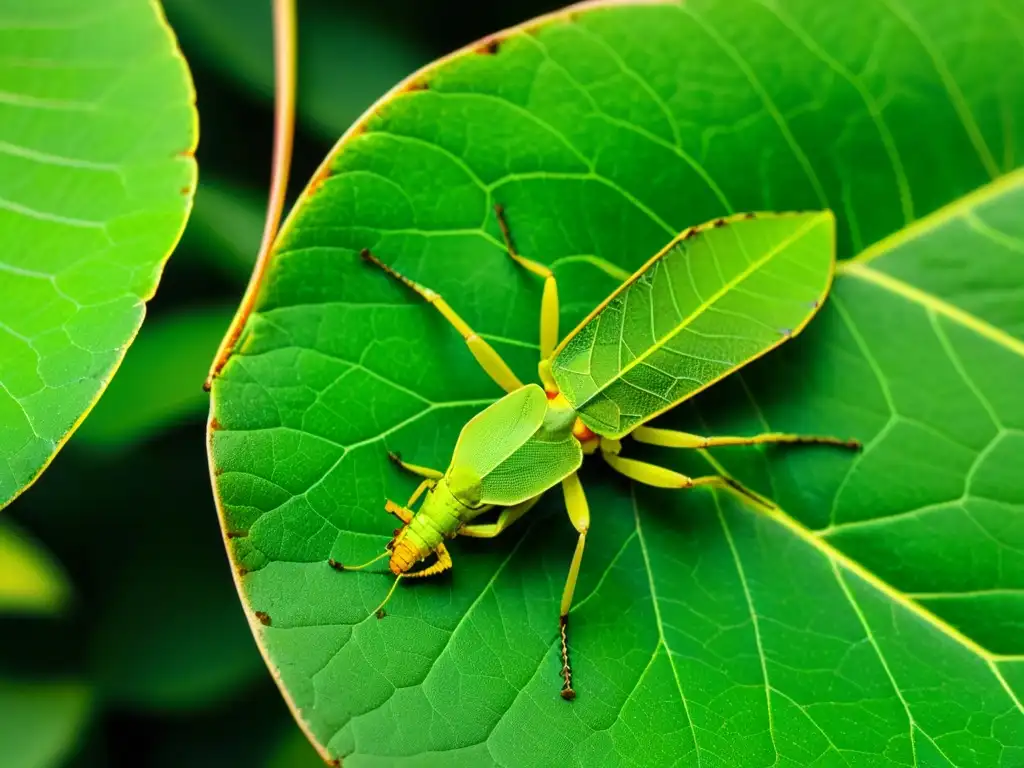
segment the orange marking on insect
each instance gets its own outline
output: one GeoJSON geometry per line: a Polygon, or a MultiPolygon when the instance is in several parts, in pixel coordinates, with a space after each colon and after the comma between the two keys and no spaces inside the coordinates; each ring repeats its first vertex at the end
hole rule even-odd
{"type": "Polygon", "coordinates": [[[572,433],[582,444],[594,439],[598,436],[578,418],[573,427],[572,433]]]}

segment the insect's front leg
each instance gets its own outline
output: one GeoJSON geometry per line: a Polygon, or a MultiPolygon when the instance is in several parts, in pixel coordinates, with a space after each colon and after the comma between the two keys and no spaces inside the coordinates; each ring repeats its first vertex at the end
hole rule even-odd
{"type": "Polygon", "coordinates": [[[392,462],[405,471],[418,476],[435,480],[439,480],[443,476],[443,472],[437,470],[403,461],[399,453],[392,451],[388,451],[388,457],[392,462]]]}
{"type": "Polygon", "coordinates": [[[504,214],[504,209],[500,204],[494,206],[498,223],[501,230],[508,254],[514,261],[532,273],[544,279],[544,285],[542,297],[540,329],[540,360],[546,360],[551,354],[558,342],[559,306],[557,283],[553,271],[545,265],[520,255],[515,248],[504,214]]]}
{"type": "Polygon", "coordinates": [[[433,306],[444,318],[463,338],[469,350],[485,372],[502,388],[507,392],[512,392],[522,387],[522,383],[497,352],[466,323],[438,293],[421,285],[399,273],[375,257],[367,248],[360,253],[364,260],[378,267],[391,277],[401,282],[433,306]]]}
{"type": "Polygon", "coordinates": [[[542,496],[538,496],[516,505],[504,508],[495,522],[488,524],[470,524],[464,525],[457,531],[458,535],[480,538],[493,538],[497,536],[513,523],[527,513],[539,500],[542,496]]]}

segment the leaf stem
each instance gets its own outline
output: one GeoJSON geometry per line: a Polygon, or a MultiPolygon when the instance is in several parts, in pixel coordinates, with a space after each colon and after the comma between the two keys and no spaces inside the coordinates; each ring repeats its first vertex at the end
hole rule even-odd
{"type": "Polygon", "coordinates": [[[285,200],[292,156],[295,120],[297,39],[296,6],[295,0],[273,0],[275,76],[275,121],[273,155],[269,197],[263,235],[254,268],[241,303],[217,352],[204,385],[204,390],[209,391],[214,380],[228,360],[246,322],[254,307],[259,287],[269,262],[273,244],[278,233],[285,200]]]}

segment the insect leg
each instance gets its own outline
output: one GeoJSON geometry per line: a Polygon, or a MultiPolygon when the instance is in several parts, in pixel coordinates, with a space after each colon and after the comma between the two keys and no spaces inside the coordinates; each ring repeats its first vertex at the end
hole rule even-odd
{"type": "Polygon", "coordinates": [[[707,486],[722,488],[740,493],[759,505],[765,505],[769,503],[737,481],[720,475],[690,477],[666,468],[637,460],[622,457],[617,454],[618,446],[616,441],[608,441],[602,440],[601,449],[602,456],[612,469],[636,482],[654,487],[670,489],[680,489],[707,486]]]}
{"type": "Polygon", "coordinates": [[[542,297],[540,329],[540,360],[546,360],[558,344],[559,305],[557,283],[553,272],[549,267],[520,255],[515,249],[507,223],[504,216],[504,211],[502,205],[495,205],[495,213],[510,257],[527,270],[545,279],[542,297]]]}
{"type": "Polygon", "coordinates": [[[589,509],[583,489],[577,474],[573,473],[562,481],[563,491],[569,518],[579,535],[561,600],[559,622],[561,643],[563,687],[561,691],[561,698],[572,701],[576,695],[572,685],[572,670],[569,658],[567,632],[568,617],[578,576],[590,521],[589,509]]]}
{"type": "Polygon", "coordinates": [[[437,480],[443,477],[443,472],[419,465],[408,463],[403,461],[398,453],[389,451],[388,458],[399,467],[404,470],[418,476],[437,480]]]}
{"type": "Polygon", "coordinates": [[[684,448],[699,449],[726,446],[742,446],[773,443],[778,444],[822,444],[857,450],[861,449],[861,443],[855,440],[847,440],[826,436],[810,436],[780,433],[768,433],[747,437],[724,436],[714,437],[704,437],[683,432],[642,426],[634,430],[631,435],[636,441],[647,444],[672,448],[684,448]]]}
{"type": "Polygon", "coordinates": [[[439,574],[452,568],[453,564],[450,556],[444,544],[439,544],[435,551],[437,558],[436,562],[423,570],[405,573],[405,578],[423,578],[439,574]]]}
{"type": "Polygon", "coordinates": [[[490,524],[473,524],[465,525],[458,530],[458,535],[481,538],[491,538],[495,537],[530,510],[540,499],[540,495],[519,504],[503,509],[495,522],[490,524]]]}
{"type": "Polygon", "coordinates": [[[501,387],[509,393],[521,388],[522,384],[498,353],[461,318],[440,295],[402,275],[376,258],[367,248],[361,252],[362,258],[378,267],[390,276],[400,281],[437,309],[440,313],[462,336],[470,351],[486,373],[501,387]]]}

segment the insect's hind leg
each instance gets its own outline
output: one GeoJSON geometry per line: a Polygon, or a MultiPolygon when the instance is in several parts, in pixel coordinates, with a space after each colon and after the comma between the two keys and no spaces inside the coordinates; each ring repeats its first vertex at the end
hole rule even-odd
{"type": "Polygon", "coordinates": [[[575,699],[576,693],[572,686],[572,670],[569,658],[567,629],[568,625],[568,616],[572,603],[590,523],[589,509],[585,495],[577,474],[573,473],[562,481],[564,497],[569,518],[579,535],[564,588],[560,606],[559,626],[561,645],[563,686],[560,694],[567,702],[575,699]]]}
{"type": "Polygon", "coordinates": [[[771,506],[769,502],[737,481],[721,475],[712,475],[696,477],[690,477],[666,468],[638,460],[621,457],[618,453],[620,445],[618,440],[601,439],[600,449],[603,459],[614,470],[634,481],[649,486],[668,489],[685,489],[705,486],[716,487],[737,492],[759,505],[771,506]]]}
{"type": "Polygon", "coordinates": [[[826,436],[816,436],[781,433],[768,433],[746,437],[727,436],[705,437],[678,431],[640,426],[629,435],[638,442],[669,448],[700,449],[727,446],[745,446],[763,444],[810,444],[829,445],[858,451],[863,447],[859,441],[826,436]]]}
{"type": "Polygon", "coordinates": [[[512,392],[522,387],[522,383],[497,352],[462,319],[438,293],[421,285],[399,273],[379,260],[367,249],[363,249],[361,257],[384,271],[388,275],[404,284],[433,306],[462,336],[469,350],[486,373],[501,387],[507,392],[512,392]]]}

